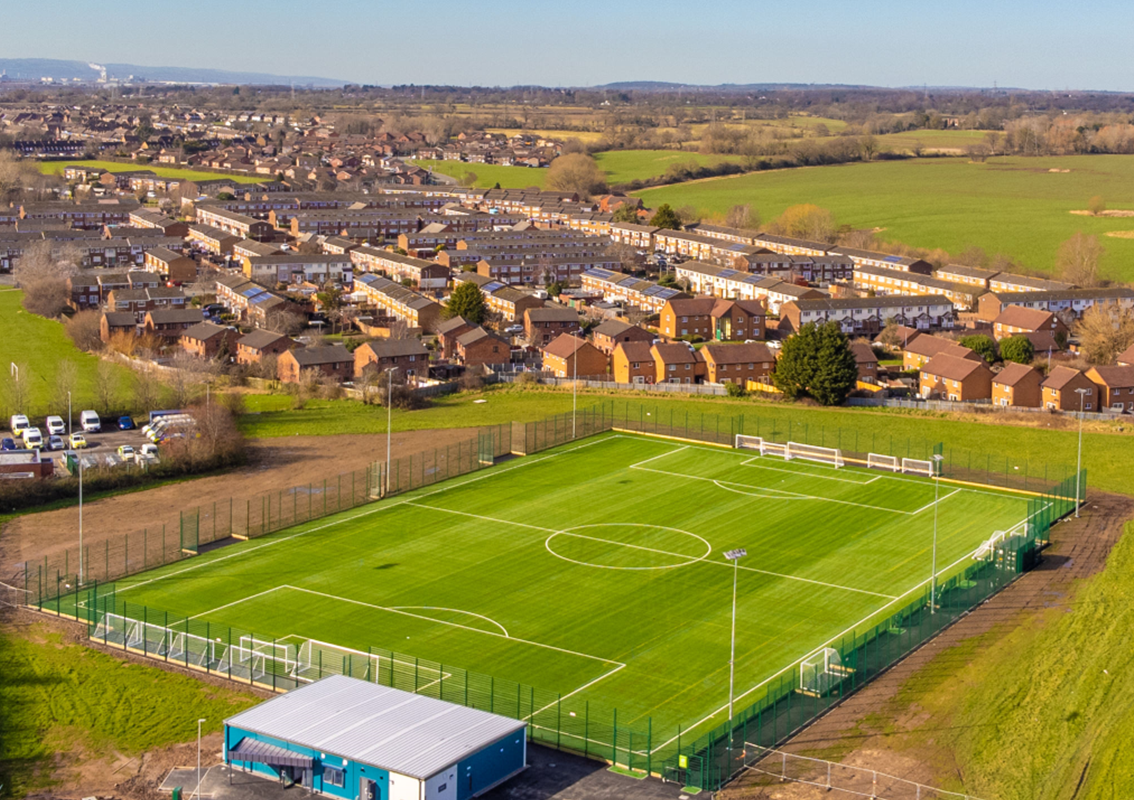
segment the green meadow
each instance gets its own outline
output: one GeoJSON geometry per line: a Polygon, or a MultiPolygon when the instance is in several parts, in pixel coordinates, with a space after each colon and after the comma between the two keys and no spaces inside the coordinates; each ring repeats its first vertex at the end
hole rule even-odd
{"type": "Polygon", "coordinates": [[[419,159],[411,161],[418,166],[460,179],[470,172],[477,176],[474,186],[478,188],[492,188],[498,184],[503,188],[525,188],[535,186],[542,188],[547,170],[543,168],[520,167],[470,163],[456,161],[419,159]]]}
{"type": "Polygon", "coordinates": [[[811,203],[831,209],[839,223],[861,228],[879,227],[883,238],[925,248],[942,248],[955,254],[974,244],[991,254],[1004,253],[1030,267],[1052,271],[1058,245],[1078,231],[1100,235],[1105,246],[1103,273],[1113,279],[1134,280],[1134,240],[1104,236],[1111,231],[1134,231],[1134,218],[1076,216],[1069,212],[1086,208],[1090,198],[1100,194],[1112,209],[1134,209],[1134,158],[1117,154],[1037,158],[1001,157],[978,163],[952,158],[863,163],[767,172],[674,185],[638,192],[647,206],[691,206],[705,213],[723,213],[736,204],[752,204],[767,221],[794,204],[811,203]]]}
{"type": "Polygon", "coordinates": [[[97,160],[74,160],[72,161],[54,161],[40,162],[38,166],[40,173],[48,175],[61,174],[65,167],[74,165],[104,169],[110,172],[150,171],[161,177],[195,181],[225,179],[229,179],[237,183],[257,183],[272,179],[268,175],[228,175],[220,173],[178,168],[164,167],[159,165],[139,163],[135,164],[97,160]]]}

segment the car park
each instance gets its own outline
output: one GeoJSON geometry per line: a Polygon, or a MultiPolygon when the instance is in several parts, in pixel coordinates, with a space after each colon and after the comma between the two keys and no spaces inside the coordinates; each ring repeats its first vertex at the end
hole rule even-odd
{"type": "Polygon", "coordinates": [[[62,437],[58,435],[51,435],[48,437],[46,449],[52,451],[62,450],[65,449],[65,443],[62,437]]]}
{"type": "Polygon", "coordinates": [[[0,451],[7,451],[19,449],[15,440],[11,437],[5,437],[0,440],[0,451]]]}
{"type": "Polygon", "coordinates": [[[133,430],[136,426],[133,420],[130,416],[123,416],[118,419],[117,424],[119,430],[133,430]]]}
{"type": "Polygon", "coordinates": [[[24,447],[28,449],[40,449],[44,447],[44,442],[42,434],[39,428],[35,427],[31,427],[24,430],[23,435],[23,439],[24,447]]]}
{"type": "Polygon", "coordinates": [[[30,427],[30,423],[27,416],[22,414],[16,414],[11,416],[10,421],[10,429],[13,435],[18,437],[22,435],[23,431],[30,427]]]}
{"type": "Polygon", "coordinates": [[[80,415],[80,423],[84,432],[97,432],[101,431],[101,421],[97,412],[90,410],[83,410],[80,415]]]}
{"type": "Polygon", "coordinates": [[[88,447],[88,443],[84,434],[79,432],[75,432],[70,435],[69,440],[70,449],[80,449],[88,447]]]}
{"type": "Polygon", "coordinates": [[[122,445],[117,448],[117,455],[124,460],[131,460],[134,458],[135,450],[132,445],[122,445]]]}
{"type": "Polygon", "coordinates": [[[66,424],[60,416],[54,415],[46,417],[45,425],[48,435],[60,435],[66,433],[66,424]]]}

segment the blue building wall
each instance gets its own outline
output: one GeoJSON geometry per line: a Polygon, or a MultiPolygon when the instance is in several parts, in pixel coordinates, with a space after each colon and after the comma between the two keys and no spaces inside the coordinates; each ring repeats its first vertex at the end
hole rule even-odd
{"type": "Polygon", "coordinates": [[[525,764],[525,729],[520,729],[460,761],[458,765],[458,800],[466,800],[498,782],[503,778],[523,768],[525,764]]]}
{"type": "MultiPolygon", "coordinates": [[[[325,760],[318,751],[292,743],[225,725],[225,747],[226,753],[246,737],[271,744],[314,760],[312,787],[314,791],[351,800],[359,795],[360,781],[365,777],[376,782],[378,786],[378,800],[386,800],[389,796],[389,777],[388,772],[372,765],[361,764],[327,753],[325,760]],[[323,765],[345,771],[343,787],[334,786],[323,782],[323,765]]],[[[245,762],[233,758],[229,761],[235,766],[275,779],[280,777],[279,771],[265,764],[245,762]]]]}

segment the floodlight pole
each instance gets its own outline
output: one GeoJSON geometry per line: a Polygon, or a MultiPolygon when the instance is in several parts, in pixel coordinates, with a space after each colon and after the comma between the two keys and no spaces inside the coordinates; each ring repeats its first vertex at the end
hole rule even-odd
{"type": "Polygon", "coordinates": [[[933,462],[935,486],[934,518],[931,569],[931,615],[935,614],[936,602],[936,584],[937,572],[936,568],[937,558],[938,519],[940,477],[940,463],[945,457],[940,454],[933,454],[933,462]]]}
{"type": "Polygon", "coordinates": [[[390,486],[390,473],[392,446],[392,379],[395,367],[390,367],[388,373],[387,410],[388,414],[387,423],[386,473],[385,480],[384,495],[388,495],[390,486]]]}
{"type": "Polygon", "coordinates": [[[197,719],[197,784],[195,793],[198,799],[200,800],[201,768],[201,724],[207,720],[205,719],[197,719]]]}
{"type": "Polygon", "coordinates": [[[734,699],[735,646],[736,610],[738,563],[740,558],[747,555],[746,549],[740,548],[725,552],[725,557],[734,563],[734,576],[732,597],[729,674],[728,716],[730,749],[733,743],[734,729],[732,724],[734,699]]]}
{"type": "Polygon", "coordinates": [[[1077,457],[1075,518],[1079,518],[1080,514],[1081,492],[1081,471],[1082,443],[1084,404],[1084,399],[1089,390],[1085,388],[1081,388],[1074,390],[1080,395],[1080,406],[1077,457]]]}
{"type": "Polygon", "coordinates": [[[67,391],[68,401],[68,422],[67,433],[69,437],[72,433],[72,404],[71,391],[67,391]]]}
{"type": "Polygon", "coordinates": [[[83,536],[83,463],[81,454],[76,453],[76,457],[79,467],[79,502],[78,506],[79,512],[79,564],[78,579],[77,586],[82,587],[84,578],[84,559],[83,536]]]}
{"type": "MultiPolygon", "coordinates": [[[[577,397],[577,367],[579,351],[579,346],[577,341],[572,358],[573,374],[572,414],[572,440],[576,439],[576,419],[577,397]]],[[[572,334],[573,341],[576,335],[572,334]]]]}

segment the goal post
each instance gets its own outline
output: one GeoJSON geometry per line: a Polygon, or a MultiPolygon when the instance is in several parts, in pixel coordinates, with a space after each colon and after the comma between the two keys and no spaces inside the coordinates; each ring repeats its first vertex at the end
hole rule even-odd
{"type": "Polygon", "coordinates": [[[898,457],[873,453],[868,453],[867,462],[867,467],[873,469],[877,469],[895,472],[901,472],[901,462],[898,457]]]}
{"type": "Polygon", "coordinates": [[[934,462],[931,460],[927,460],[907,458],[902,458],[901,465],[901,472],[909,474],[921,475],[927,477],[932,477],[935,475],[934,462]]]}
{"type": "Polygon", "coordinates": [[[249,654],[261,655],[271,660],[283,668],[286,674],[293,674],[296,668],[296,659],[293,653],[293,646],[272,641],[262,640],[250,635],[244,635],[239,638],[239,647],[249,654]]]}
{"type": "Polygon", "coordinates": [[[826,695],[848,675],[854,670],[843,666],[839,651],[831,647],[825,647],[803,660],[800,665],[799,691],[807,695],[818,696],[826,695]]]}
{"type": "Polygon", "coordinates": [[[737,449],[744,449],[762,451],[764,443],[764,438],[757,436],[753,436],[742,434],[736,434],[734,446],[737,449]]]}
{"type": "Polygon", "coordinates": [[[801,459],[819,463],[829,464],[839,468],[843,467],[845,463],[841,451],[837,448],[818,446],[793,442],[787,442],[787,459],[801,459]]]}
{"type": "Polygon", "coordinates": [[[379,683],[381,660],[379,655],[309,639],[299,646],[294,673],[294,677],[306,682],[317,680],[328,675],[344,675],[361,679],[374,683],[379,683]]]}

